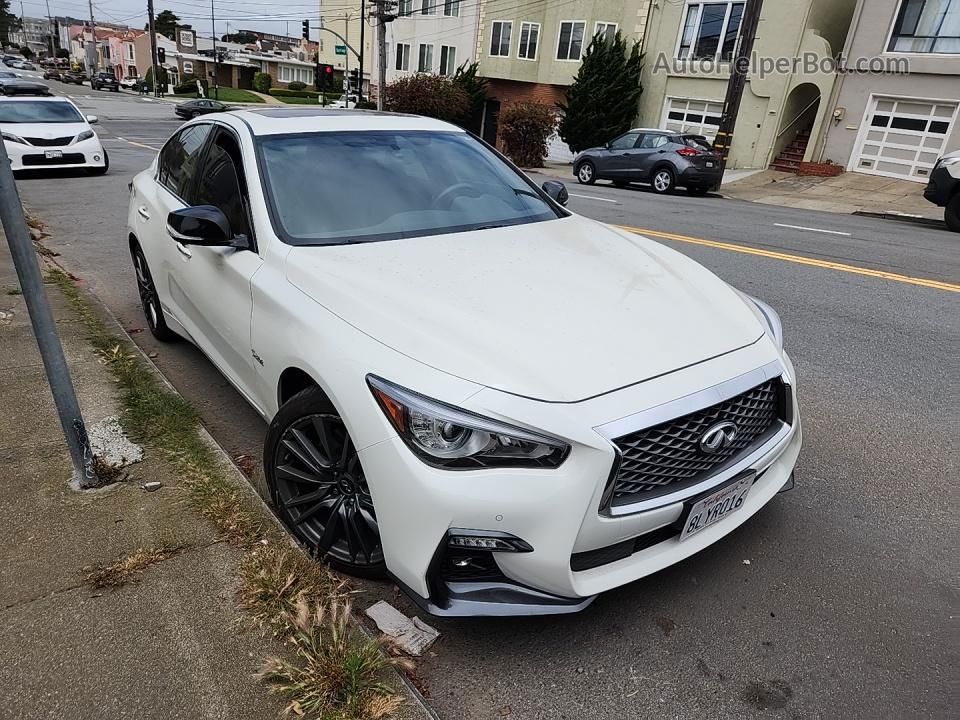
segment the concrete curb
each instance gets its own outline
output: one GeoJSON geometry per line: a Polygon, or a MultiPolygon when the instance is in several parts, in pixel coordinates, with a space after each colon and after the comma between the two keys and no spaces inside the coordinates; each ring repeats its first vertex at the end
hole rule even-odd
{"type": "MultiPolygon", "coordinates": [[[[230,479],[238,490],[253,498],[264,519],[287,538],[291,546],[306,551],[289,533],[229,454],[201,423],[198,431],[202,439],[219,457],[220,463],[230,475],[230,479]]],[[[135,350],[154,376],[170,391],[180,397],[179,392],[163,374],[155,363],[135,342],[109,308],[93,293],[86,286],[79,286],[78,290],[84,298],[108,324],[108,329],[126,340],[135,350]]],[[[399,678],[413,702],[430,720],[441,720],[408,677],[403,673],[395,671],[394,675],[399,678]]],[[[40,261],[48,266],[55,267],[73,277],[72,273],[51,258],[40,256],[40,261]]],[[[368,639],[375,639],[373,633],[358,619],[356,626],[368,639]]]]}
{"type": "Polygon", "coordinates": [[[921,225],[946,229],[946,225],[944,220],[895,212],[877,211],[860,210],[852,212],[851,215],[866,217],[888,220],[893,220],[921,225]]]}

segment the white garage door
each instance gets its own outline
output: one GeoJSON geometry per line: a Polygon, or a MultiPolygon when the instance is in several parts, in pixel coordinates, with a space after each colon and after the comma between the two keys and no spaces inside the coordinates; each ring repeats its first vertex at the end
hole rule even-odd
{"type": "Polygon", "coordinates": [[[862,139],[854,154],[853,171],[926,182],[936,161],[944,152],[957,112],[958,102],[935,102],[890,98],[874,98],[867,112],[862,139]]]}
{"type": "Polygon", "coordinates": [[[705,136],[712,143],[719,128],[724,103],[682,98],[668,97],[665,103],[661,127],[676,132],[698,134],[705,136]]]}

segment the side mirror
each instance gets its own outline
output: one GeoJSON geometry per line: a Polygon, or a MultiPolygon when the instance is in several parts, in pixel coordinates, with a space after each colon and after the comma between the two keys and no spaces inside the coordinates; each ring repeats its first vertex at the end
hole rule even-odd
{"type": "Polygon", "coordinates": [[[97,124],[98,122],[98,116],[94,115],[88,115],[87,114],[86,119],[89,124],[97,124]]]}
{"type": "Polygon", "coordinates": [[[561,206],[565,206],[569,199],[569,194],[563,182],[549,180],[542,183],[542,190],[550,197],[561,206]]]}
{"type": "Polygon", "coordinates": [[[246,247],[245,240],[240,238],[234,240],[228,219],[218,207],[206,205],[185,208],[171,212],[167,219],[167,232],[173,240],[184,245],[239,247],[246,247]]]}

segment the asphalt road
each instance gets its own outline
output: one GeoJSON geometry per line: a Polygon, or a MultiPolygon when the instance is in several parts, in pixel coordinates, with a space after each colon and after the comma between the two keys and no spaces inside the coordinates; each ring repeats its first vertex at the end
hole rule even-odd
{"type": "MultiPolygon", "coordinates": [[[[780,497],[725,540],[675,567],[602,596],[583,614],[565,617],[463,621],[431,620],[444,635],[418,669],[440,716],[454,720],[481,718],[956,718],[958,584],[958,356],[960,349],[960,295],[936,286],[937,282],[960,283],[960,237],[938,228],[758,205],[718,198],[657,197],[648,191],[571,185],[571,209],[597,219],[681,237],[656,237],[703,263],[729,282],[777,306],[786,327],[786,343],[797,367],[805,438],[797,489],[780,497]]],[[[232,455],[258,458],[265,426],[203,357],[187,343],[158,346],[144,329],[125,242],[126,184],[176,126],[169,105],[69,88],[85,110],[101,116],[100,131],[111,156],[111,173],[103,177],[35,177],[18,181],[25,202],[50,224],[47,245],[60,253],[59,262],[89,284],[182,393],[197,405],[208,428],[232,455]]],[[[397,602],[411,614],[415,609],[401,597],[397,602]]]]}

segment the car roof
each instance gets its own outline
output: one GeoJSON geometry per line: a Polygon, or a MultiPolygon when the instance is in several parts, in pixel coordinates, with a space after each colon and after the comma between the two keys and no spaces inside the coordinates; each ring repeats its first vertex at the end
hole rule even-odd
{"type": "Polygon", "coordinates": [[[13,102],[58,102],[71,104],[76,107],[68,98],[60,96],[28,96],[26,97],[0,97],[0,103],[13,102]]]}
{"type": "Polygon", "coordinates": [[[228,113],[243,121],[250,129],[253,134],[259,136],[266,135],[314,132],[398,130],[417,130],[466,132],[462,129],[446,122],[420,116],[386,112],[300,107],[271,107],[239,110],[228,113]]]}

